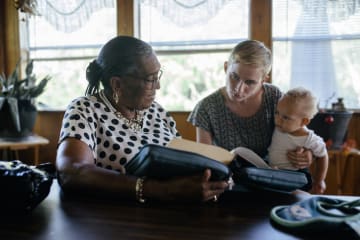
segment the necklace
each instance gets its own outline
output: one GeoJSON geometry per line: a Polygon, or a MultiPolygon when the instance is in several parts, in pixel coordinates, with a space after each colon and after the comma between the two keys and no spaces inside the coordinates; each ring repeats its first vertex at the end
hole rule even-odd
{"type": "Polygon", "coordinates": [[[123,120],[126,126],[135,132],[141,131],[143,123],[143,112],[138,110],[135,110],[135,117],[131,119],[126,118],[120,111],[117,111],[109,101],[105,94],[103,90],[102,89],[99,93],[100,98],[103,102],[119,119],[123,120]]]}

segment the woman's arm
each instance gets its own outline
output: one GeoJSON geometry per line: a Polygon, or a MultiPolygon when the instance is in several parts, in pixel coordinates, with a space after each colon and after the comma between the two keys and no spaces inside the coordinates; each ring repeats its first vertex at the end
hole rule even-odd
{"type": "MultiPolygon", "coordinates": [[[[132,199],[136,199],[136,183],[137,177],[98,167],[94,163],[94,159],[91,151],[87,145],[78,139],[72,138],[66,138],[59,146],[57,153],[56,165],[58,172],[58,181],[62,188],[67,192],[92,194],[98,196],[123,198],[132,199]]],[[[144,198],[162,200],[191,201],[206,201],[214,198],[215,195],[219,196],[229,185],[224,181],[216,181],[218,182],[209,181],[211,174],[210,170],[206,170],[203,175],[187,177],[179,177],[171,179],[167,181],[159,181],[151,179],[145,179],[143,186],[143,192],[144,198]]]]}
{"type": "Polygon", "coordinates": [[[89,147],[83,142],[74,138],[66,138],[59,146],[57,152],[56,166],[58,171],[58,182],[65,191],[91,193],[101,192],[104,194],[115,195],[127,197],[131,196],[135,198],[135,187],[136,179],[135,177],[131,178],[117,172],[98,167],[94,163],[94,157],[89,147]]]}

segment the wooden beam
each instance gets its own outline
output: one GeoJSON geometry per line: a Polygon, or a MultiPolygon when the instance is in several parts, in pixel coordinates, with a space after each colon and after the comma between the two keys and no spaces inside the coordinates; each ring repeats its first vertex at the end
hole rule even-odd
{"type": "Polygon", "coordinates": [[[253,39],[258,40],[262,42],[271,49],[272,47],[272,0],[251,0],[250,9],[250,24],[251,28],[250,33],[250,38],[253,39]]]}
{"type": "Polygon", "coordinates": [[[117,29],[118,35],[134,36],[134,1],[132,0],[117,0],[117,29]]]}
{"type": "Polygon", "coordinates": [[[19,21],[18,10],[15,8],[13,0],[5,0],[2,4],[2,8],[4,21],[3,24],[4,30],[2,30],[5,35],[0,41],[2,41],[4,54],[4,71],[7,76],[12,73],[15,68],[16,64],[20,58],[20,52],[19,29],[19,21]]]}
{"type": "MultiPolygon", "coordinates": [[[[250,38],[256,40],[263,42],[271,51],[272,49],[272,0],[250,0],[250,24],[251,28],[250,33],[250,38]]],[[[268,82],[272,81],[270,72],[268,82]]]]}
{"type": "Polygon", "coordinates": [[[0,1],[0,73],[6,72],[5,71],[5,61],[6,63],[5,56],[5,11],[6,13],[5,5],[5,1],[0,1]]]}

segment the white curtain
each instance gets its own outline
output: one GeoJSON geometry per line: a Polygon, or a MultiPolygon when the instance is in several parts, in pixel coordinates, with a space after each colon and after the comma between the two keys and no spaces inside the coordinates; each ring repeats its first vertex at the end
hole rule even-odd
{"type": "MultiPolygon", "coordinates": [[[[68,32],[74,31],[82,27],[94,12],[103,8],[112,8],[115,4],[115,0],[37,0],[37,11],[42,16],[59,31],[68,32]]],[[[215,16],[220,9],[228,2],[233,0],[133,0],[136,2],[140,1],[141,4],[146,4],[159,9],[161,13],[179,26],[185,26],[208,21],[211,17],[215,16]]]]}
{"type": "Polygon", "coordinates": [[[346,105],[352,108],[358,108],[360,100],[359,96],[360,86],[358,82],[358,76],[360,37],[360,0],[273,0],[273,45],[274,59],[273,82],[281,87],[283,91],[298,86],[302,86],[311,89],[319,99],[319,107],[324,108],[330,108],[332,103],[338,98],[344,98],[346,105]]]}
{"type": "Polygon", "coordinates": [[[327,1],[319,0],[313,1],[305,0],[294,34],[294,40],[292,44],[292,54],[291,77],[290,88],[304,85],[311,86],[315,94],[321,99],[329,98],[331,96],[336,92],[336,84],[334,67],[331,44],[331,39],[326,37],[330,35],[329,22],[329,18],[327,12],[327,1]],[[316,41],[312,41],[312,39],[317,39],[316,41]],[[326,87],[323,86],[326,81],[326,87]]]}
{"type": "Polygon", "coordinates": [[[82,27],[88,20],[93,13],[103,8],[113,8],[115,4],[115,0],[38,0],[37,5],[39,14],[45,18],[50,24],[54,26],[57,30],[65,32],[72,32],[82,27]]]}
{"type": "Polygon", "coordinates": [[[211,18],[216,15],[221,8],[232,0],[141,0],[141,3],[157,8],[162,14],[173,22],[177,25],[182,27],[190,25],[195,24],[206,22],[211,18]]]}

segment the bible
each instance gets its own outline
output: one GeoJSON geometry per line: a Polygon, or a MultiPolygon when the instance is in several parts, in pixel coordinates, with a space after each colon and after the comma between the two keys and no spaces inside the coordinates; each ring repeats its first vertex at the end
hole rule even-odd
{"type": "Polygon", "coordinates": [[[228,165],[238,156],[247,161],[256,167],[261,168],[270,169],[270,167],[263,159],[250,149],[243,147],[238,147],[230,151],[218,146],[206,144],[184,139],[178,138],[174,138],[168,143],[167,147],[175,149],[187,151],[199,154],[223,163],[226,165],[228,165]]]}
{"type": "Polygon", "coordinates": [[[226,181],[231,178],[235,184],[233,189],[250,190],[264,190],[286,192],[290,192],[299,189],[307,190],[309,183],[309,176],[302,172],[297,171],[273,169],[261,158],[255,153],[249,149],[243,147],[239,147],[229,151],[217,146],[200,143],[193,141],[179,138],[175,138],[166,146],[161,146],[153,144],[148,144],[143,146],[135,157],[125,165],[126,173],[140,177],[148,177],[158,179],[167,179],[178,176],[188,176],[202,173],[206,169],[211,169],[211,180],[215,181],[222,180],[226,181]]]}

